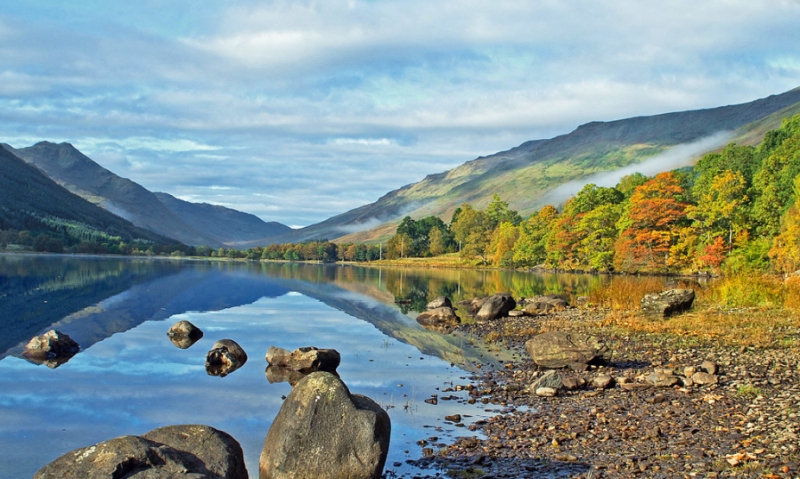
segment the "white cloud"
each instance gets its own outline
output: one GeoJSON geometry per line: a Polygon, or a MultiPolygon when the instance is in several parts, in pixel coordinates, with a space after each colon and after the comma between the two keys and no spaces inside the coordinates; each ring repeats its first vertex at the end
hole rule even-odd
{"type": "Polygon", "coordinates": [[[579,1],[575,2],[382,0],[378,1],[306,0],[199,4],[183,1],[155,11],[145,3],[72,3],[46,10],[20,1],[0,13],[0,120],[4,124],[3,140],[21,147],[39,140],[68,141],[111,170],[150,189],[244,209],[268,219],[294,224],[315,222],[372,201],[388,191],[480,156],[510,148],[523,142],[569,132],[581,123],[744,102],[798,87],[800,5],[796,2],[697,1],[681,0],[665,3],[579,1]],[[215,191],[209,184],[232,189],[215,191]]]}

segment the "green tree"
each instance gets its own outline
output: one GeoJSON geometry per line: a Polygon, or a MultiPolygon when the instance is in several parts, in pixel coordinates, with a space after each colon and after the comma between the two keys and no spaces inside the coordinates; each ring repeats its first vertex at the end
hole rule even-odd
{"type": "Polygon", "coordinates": [[[544,263],[547,256],[546,243],[545,239],[548,231],[551,229],[551,225],[558,216],[558,212],[554,206],[547,205],[532,215],[525,221],[520,224],[520,235],[514,246],[514,254],[513,259],[515,263],[524,266],[535,266],[544,263]]]}

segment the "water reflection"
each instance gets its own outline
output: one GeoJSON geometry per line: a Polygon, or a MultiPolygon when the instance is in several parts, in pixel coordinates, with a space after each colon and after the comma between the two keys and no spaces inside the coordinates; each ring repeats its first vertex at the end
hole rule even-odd
{"type": "Polygon", "coordinates": [[[256,473],[263,438],[296,377],[281,371],[264,370],[265,363],[252,359],[222,381],[206,374],[205,354],[218,339],[231,338],[258,358],[273,343],[292,349],[313,345],[340,350],[343,359],[337,371],[353,392],[371,397],[388,410],[394,424],[388,465],[420,456],[416,441],[431,434],[424,426],[432,426],[440,437],[466,433],[441,422],[444,415],[456,414],[479,419],[491,413],[457,400],[428,404],[423,400],[455,383],[468,384],[468,372],[481,364],[502,362],[511,358],[456,332],[426,330],[414,318],[433,297],[447,296],[454,302],[506,290],[518,297],[554,292],[579,295],[602,278],[541,276],[496,272],[390,269],[280,263],[220,263],[0,255],[0,450],[15,450],[14,457],[0,454],[0,471],[12,477],[30,477],[41,466],[67,451],[122,435],[140,434],[163,425],[203,423],[224,430],[242,443],[252,475],[256,473]],[[82,351],[55,372],[19,359],[27,340],[47,329],[58,329],[80,343],[82,351]],[[195,346],[184,350],[163,339],[170,323],[190,320],[206,333],[195,346]]]}

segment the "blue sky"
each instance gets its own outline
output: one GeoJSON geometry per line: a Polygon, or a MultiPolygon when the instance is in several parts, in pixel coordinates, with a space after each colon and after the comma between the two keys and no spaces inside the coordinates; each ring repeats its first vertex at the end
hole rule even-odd
{"type": "Polygon", "coordinates": [[[154,191],[164,191],[186,200],[219,204],[294,226],[308,225],[373,201],[389,191],[483,155],[511,148],[525,141],[564,134],[583,123],[746,102],[800,86],[800,0],[750,1],[471,1],[401,0],[348,1],[76,0],[69,2],[18,0],[0,9],[0,140],[20,148],[42,140],[71,143],[105,167],[154,191]]]}

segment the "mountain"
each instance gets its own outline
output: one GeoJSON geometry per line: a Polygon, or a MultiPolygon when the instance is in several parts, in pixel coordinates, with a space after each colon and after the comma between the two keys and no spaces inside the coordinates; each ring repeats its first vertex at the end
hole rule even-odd
{"type": "Polygon", "coordinates": [[[291,232],[292,228],[277,222],[265,222],[256,216],[226,207],[204,203],[195,203],[184,201],[166,193],[156,192],[155,195],[162,204],[184,221],[200,231],[207,237],[227,246],[235,247],[240,242],[264,240],[268,242],[268,238],[291,232]]]}
{"type": "Polygon", "coordinates": [[[99,165],[68,143],[55,144],[48,142],[40,142],[30,147],[17,149],[6,146],[8,150],[41,170],[52,179],[67,189],[106,210],[130,221],[135,225],[190,245],[206,245],[214,247],[228,246],[232,243],[248,240],[258,240],[276,234],[287,232],[290,228],[278,223],[266,223],[254,216],[226,208],[188,203],[163,193],[157,195],[131,180],[120,177],[99,165]]]}
{"type": "Polygon", "coordinates": [[[122,237],[126,242],[138,239],[164,244],[170,244],[175,242],[147,230],[139,228],[127,221],[93,204],[61,187],[39,170],[4,148],[0,148],[0,229],[63,232],[70,228],[80,229],[89,232],[98,232],[122,237]]]}
{"type": "MultiPolygon", "coordinates": [[[[454,209],[465,201],[478,208],[485,208],[495,192],[525,217],[553,199],[546,195],[560,185],[642,162],[679,145],[691,144],[728,131],[727,140],[752,144],[759,141],[765,132],[780,125],[780,119],[797,111],[800,106],[800,87],[788,92],[747,103],[707,109],[638,117],[608,122],[592,122],[580,126],[571,133],[544,140],[529,141],[509,150],[473,160],[448,171],[428,176],[421,181],[390,192],[376,201],[307,227],[273,238],[272,242],[283,243],[325,238],[345,242],[362,242],[384,240],[393,234],[398,220],[407,215],[413,218],[435,215],[449,221],[454,209]]],[[[705,151],[695,151],[696,157],[724,145],[708,143],[705,151]]]]}

